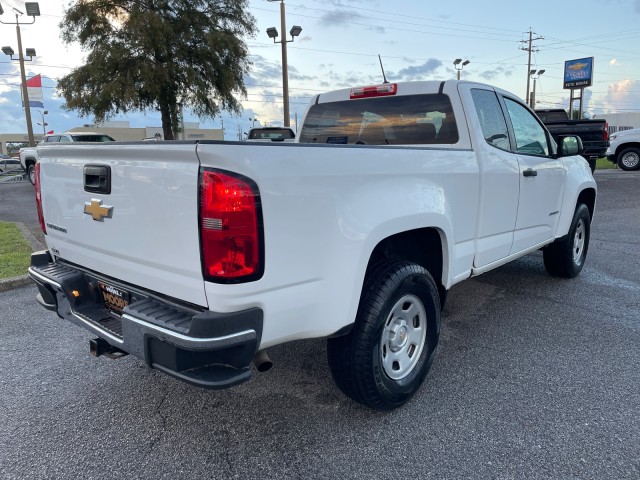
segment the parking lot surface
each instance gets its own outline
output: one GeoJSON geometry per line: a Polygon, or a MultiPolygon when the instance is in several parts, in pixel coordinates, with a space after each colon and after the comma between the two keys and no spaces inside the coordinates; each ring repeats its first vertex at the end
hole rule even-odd
{"type": "MultiPolygon", "coordinates": [[[[296,342],[269,350],[275,366],[267,373],[256,373],[251,381],[229,390],[207,391],[192,387],[147,368],[144,363],[130,356],[117,360],[89,357],[89,334],[41,308],[35,301],[36,289],[31,286],[0,294],[0,478],[285,478],[525,478],[636,479],[640,477],[640,206],[640,172],[613,171],[596,172],[599,194],[587,263],[581,275],[574,280],[554,279],[545,274],[540,251],[452,288],[444,311],[440,347],[427,381],[411,402],[390,414],[370,411],[346,399],[333,384],[326,363],[323,340],[296,342]]],[[[0,220],[33,223],[33,217],[0,206],[0,220]]],[[[28,203],[27,185],[12,188],[12,197],[28,203]]],[[[0,204],[7,201],[5,186],[0,188],[0,204]]]]}

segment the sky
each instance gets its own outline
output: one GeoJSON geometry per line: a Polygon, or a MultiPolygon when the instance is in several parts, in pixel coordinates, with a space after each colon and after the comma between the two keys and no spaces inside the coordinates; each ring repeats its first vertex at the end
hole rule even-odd
{"type": "MultiPolygon", "coordinates": [[[[531,69],[546,70],[536,81],[536,108],[567,108],[570,91],[563,89],[564,61],[594,56],[593,85],[585,90],[585,110],[591,115],[640,111],[640,0],[589,0],[518,2],[511,0],[451,0],[447,2],[427,0],[397,0],[393,2],[354,0],[286,0],[287,32],[294,25],[302,26],[302,32],[288,47],[291,124],[295,129],[296,114],[300,121],[311,98],[319,93],[340,88],[381,83],[380,54],[388,81],[441,80],[455,79],[454,59],[470,60],[460,73],[462,79],[490,84],[512,92],[524,99],[527,86],[529,31],[533,32],[531,69]]],[[[249,95],[241,100],[244,110],[239,117],[226,113],[214,119],[198,118],[185,110],[185,122],[200,122],[200,128],[224,128],[226,140],[235,140],[252,126],[277,126],[283,123],[281,47],[266,36],[266,28],[276,26],[280,34],[280,1],[251,0],[249,4],[257,25],[257,36],[245,39],[253,67],[245,82],[249,95]]],[[[27,78],[41,73],[48,130],[62,131],[94,122],[62,108],[64,101],[56,92],[57,79],[81,65],[85,54],[78,45],[66,45],[61,41],[59,25],[70,0],[41,0],[40,15],[33,25],[21,25],[23,48],[35,48],[37,56],[26,64],[27,78]]],[[[0,53],[0,133],[26,132],[25,116],[21,105],[19,64],[0,53]]],[[[160,112],[149,111],[117,116],[111,120],[128,121],[132,128],[161,126],[160,112]]],[[[16,24],[1,24],[0,42],[17,50],[16,24]]],[[[0,18],[4,22],[15,22],[12,6],[24,11],[24,1],[0,0],[4,13],[0,18]]],[[[42,132],[42,109],[31,109],[34,132],[42,132]]],[[[32,17],[22,16],[19,21],[30,22],[32,17]]]]}

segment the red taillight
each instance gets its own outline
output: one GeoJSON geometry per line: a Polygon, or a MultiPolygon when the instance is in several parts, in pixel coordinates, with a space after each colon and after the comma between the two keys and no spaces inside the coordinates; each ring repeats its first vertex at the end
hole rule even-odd
{"type": "Polygon", "coordinates": [[[223,283],[256,280],[262,275],[263,269],[262,252],[261,215],[257,185],[245,177],[215,170],[202,170],[200,177],[200,214],[201,250],[204,276],[206,280],[223,283]]]}
{"type": "Polygon", "coordinates": [[[397,92],[397,84],[384,84],[380,85],[364,87],[360,87],[351,89],[350,94],[350,99],[368,98],[375,97],[395,95],[397,92]]]}
{"type": "Polygon", "coordinates": [[[608,126],[608,122],[605,122],[604,127],[604,141],[608,141],[609,139],[608,126]]]}
{"type": "Polygon", "coordinates": [[[41,163],[37,162],[34,167],[35,171],[35,181],[34,186],[35,190],[36,204],[39,222],[42,230],[45,235],[46,233],[46,226],[44,220],[42,206],[41,190],[40,179],[40,164],[41,163]]]}

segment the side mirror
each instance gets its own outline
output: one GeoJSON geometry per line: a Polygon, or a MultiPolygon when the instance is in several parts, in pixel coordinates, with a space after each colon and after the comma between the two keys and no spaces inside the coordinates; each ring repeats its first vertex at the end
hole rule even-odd
{"type": "Polygon", "coordinates": [[[558,157],[578,155],[582,154],[584,149],[581,138],[577,136],[573,135],[568,135],[564,136],[559,136],[558,139],[559,143],[558,148],[558,157]]]}

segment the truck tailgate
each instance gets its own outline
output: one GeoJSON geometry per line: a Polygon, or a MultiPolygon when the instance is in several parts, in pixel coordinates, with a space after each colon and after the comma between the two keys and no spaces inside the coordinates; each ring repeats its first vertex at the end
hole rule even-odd
{"type": "Polygon", "coordinates": [[[47,233],[46,240],[50,250],[55,256],[113,278],[198,305],[207,306],[201,267],[198,220],[198,182],[199,162],[195,152],[195,143],[165,144],[152,149],[149,144],[111,144],[107,145],[58,145],[38,148],[41,165],[42,204],[47,233]],[[101,184],[109,182],[109,193],[101,184]]]}

